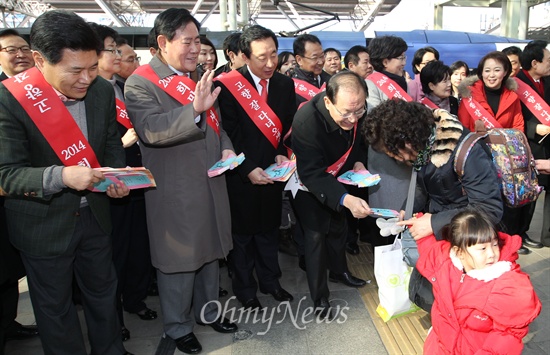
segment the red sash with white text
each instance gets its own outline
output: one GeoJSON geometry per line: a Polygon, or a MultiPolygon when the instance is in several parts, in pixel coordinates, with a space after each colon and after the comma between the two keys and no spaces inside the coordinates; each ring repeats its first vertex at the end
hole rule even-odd
{"type": "Polygon", "coordinates": [[[38,69],[34,67],[3,81],[4,85],[21,105],[65,166],[79,165],[99,169],[100,165],[94,152],[86,138],[74,119],[57,94],[38,69]]]}
{"type": "Polygon", "coordinates": [[[251,84],[239,71],[233,70],[219,79],[234,97],[250,118],[262,133],[277,150],[280,141],[282,132],[282,123],[275,113],[261,97],[257,90],[251,84]]]}
{"type": "Polygon", "coordinates": [[[418,102],[423,104],[429,108],[434,109],[439,109],[439,107],[428,98],[425,96],[418,100],[420,101],[418,102]]]}
{"type": "Polygon", "coordinates": [[[325,83],[320,87],[322,88],[318,88],[311,84],[303,80],[293,78],[295,89],[295,93],[308,101],[319,93],[325,90],[326,83],[325,83]]]}
{"type": "Polygon", "coordinates": [[[355,141],[357,130],[357,121],[354,127],[354,132],[353,139],[352,143],[350,147],[342,157],[341,157],[334,163],[327,168],[326,171],[334,176],[336,176],[340,170],[343,165],[344,165],[352,150],[355,141]]]}
{"type": "Polygon", "coordinates": [[[465,106],[468,112],[474,121],[478,120],[482,120],[487,129],[498,128],[503,128],[501,124],[486,110],[476,101],[472,98],[467,98],[463,97],[461,101],[465,101],[465,106]]]}
{"type": "Polygon", "coordinates": [[[133,128],[133,124],[131,122],[127,113],[125,103],[121,100],[117,98],[116,99],[117,123],[118,122],[128,129],[133,128]]]}
{"type": "Polygon", "coordinates": [[[544,125],[550,126],[550,107],[540,96],[536,91],[526,83],[521,80],[514,77],[515,81],[517,82],[518,86],[516,93],[519,97],[521,101],[538,120],[544,125]]]}
{"type": "Polygon", "coordinates": [[[372,81],[376,86],[380,88],[389,99],[398,98],[408,102],[413,102],[412,98],[404,91],[402,91],[401,87],[397,83],[387,76],[379,72],[374,72],[369,75],[368,79],[372,81]]]}
{"type": "MultiPolygon", "coordinates": [[[[158,76],[149,64],[138,66],[134,73],[147,79],[153,83],[183,105],[193,104],[192,103],[195,97],[194,91],[196,87],[196,83],[185,75],[183,76],[174,75],[161,79],[158,76]]],[[[220,122],[216,110],[212,107],[206,111],[207,124],[220,136],[220,122]]]]}

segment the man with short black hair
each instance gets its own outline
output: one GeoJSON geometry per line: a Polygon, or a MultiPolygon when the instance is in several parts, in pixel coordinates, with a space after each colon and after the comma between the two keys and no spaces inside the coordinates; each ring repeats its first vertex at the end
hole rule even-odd
{"type": "Polygon", "coordinates": [[[229,72],[234,69],[237,69],[246,64],[242,57],[242,54],[239,48],[239,42],[242,32],[235,32],[226,37],[223,43],[222,47],[225,59],[226,59],[227,63],[220,67],[215,70],[215,77],[225,72],[229,72]]]}
{"type": "Polygon", "coordinates": [[[344,64],[347,69],[358,74],[365,79],[374,71],[372,64],[370,62],[370,58],[366,46],[357,45],[350,48],[346,54],[344,58],[344,64]]]}
{"type": "Polygon", "coordinates": [[[116,45],[121,54],[120,70],[115,76],[118,81],[125,82],[128,77],[140,66],[140,61],[141,59],[135,51],[128,43],[124,38],[118,37],[116,40],[116,45]]]}
{"type": "Polygon", "coordinates": [[[40,15],[32,25],[30,36],[36,68],[29,69],[0,83],[0,185],[8,194],[5,204],[11,242],[20,251],[26,269],[31,299],[45,354],[87,354],[76,307],[72,301],[72,284],[75,279],[81,290],[82,302],[92,354],[126,354],[120,336],[120,327],[116,314],[115,298],[117,283],[111,253],[109,197],[118,198],[128,195],[130,189],[122,183],[109,185],[106,194],[89,191],[96,184],[106,178],[95,167],[124,167],[124,154],[116,125],[115,97],[112,86],[97,75],[100,44],[91,27],[77,14],[54,10],[40,15]]]}
{"type": "Polygon", "coordinates": [[[502,49],[502,53],[506,54],[512,66],[512,72],[510,73],[510,77],[514,77],[519,73],[521,69],[521,65],[520,58],[522,51],[519,47],[515,46],[512,46],[502,49]]]}
{"type": "Polygon", "coordinates": [[[34,66],[31,49],[26,40],[14,29],[7,29],[0,32],[0,65],[2,72],[0,75],[0,81],[4,80],[17,74],[34,66]]]}
{"type": "Polygon", "coordinates": [[[342,61],[341,52],[334,48],[328,48],[324,50],[325,57],[325,61],[323,69],[326,73],[332,76],[333,75],[339,72],[342,68],[341,59],[342,61]]]}

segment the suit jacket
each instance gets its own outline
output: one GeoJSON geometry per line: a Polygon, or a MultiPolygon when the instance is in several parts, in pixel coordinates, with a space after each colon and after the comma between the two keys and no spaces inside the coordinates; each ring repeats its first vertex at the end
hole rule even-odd
{"type": "Polygon", "coordinates": [[[0,81],[4,81],[4,80],[8,79],[7,75],[3,72],[0,74],[0,81]]]}
{"type": "MultiPolygon", "coordinates": [[[[43,187],[43,173],[46,168],[52,166],[63,166],[63,164],[21,105],[4,86],[0,83],[0,184],[11,197],[6,198],[5,206],[11,243],[18,249],[29,254],[39,256],[52,256],[62,254],[69,245],[77,220],[76,212],[80,209],[81,196],[85,196],[92,211],[103,231],[109,235],[111,226],[108,197],[102,193],[93,193],[87,190],[82,192],[67,188],[53,195],[45,195],[43,187]]],[[[84,99],[89,143],[96,155],[101,166],[124,167],[124,154],[119,134],[117,129],[114,91],[110,83],[98,77],[90,86],[84,99]]]]}
{"type": "MultiPolygon", "coordinates": [[[[536,127],[540,122],[522,102],[521,104],[521,108],[524,120],[525,133],[529,141],[532,153],[535,159],[546,159],[550,158],[550,138],[546,137],[541,144],[537,143],[544,137],[536,134],[536,127]]],[[[546,77],[540,78],[544,88],[544,95],[540,95],[546,103],[550,105],[550,78],[546,77]]],[[[537,92],[537,90],[533,82],[526,75],[522,69],[516,77],[520,80],[524,82],[537,92]]],[[[547,192],[550,187],[550,180],[548,175],[541,174],[538,177],[540,184],[545,186],[547,192]]]]}
{"type": "MultiPolygon", "coordinates": [[[[152,263],[164,273],[185,272],[195,271],[206,263],[227,256],[232,247],[229,205],[225,180],[225,175],[209,178],[206,171],[221,158],[222,149],[234,149],[225,131],[220,127],[220,136],[207,124],[204,112],[197,125],[192,104],[184,105],[159,88],[155,83],[134,73],[125,82],[125,101],[128,113],[139,137],[143,163],[154,175],[157,185],[156,189],[150,189],[145,192],[146,208],[152,263]]],[[[174,75],[173,71],[156,56],[149,63],[160,79],[174,75]]],[[[191,78],[196,81],[199,73],[193,71],[191,78]]]]}
{"type": "MultiPolygon", "coordinates": [[[[354,142],[352,131],[345,132],[335,123],[325,106],[324,102],[325,92],[317,95],[300,109],[296,115],[292,127],[292,147],[297,159],[297,170],[301,180],[310,192],[298,191],[295,201],[296,211],[303,226],[311,230],[327,234],[332,223],[345,223],[344,207],[340,205],[340,199],[347,190],[334,176],[326,172],[327,168],[340,159],[349,148],[353,141],[353,148],[347,160],[338,173],[338,175],[352,169],[354,164],[359,161],[366,165],[367,151],[360,133],[357,132],[354,142]]],[[[358,122],[357,129],[361,127],[363,119],[358,122]]]]}
{"type": "MultiPolygon", "coordinates": [[[[327,84],[331,77],[332,76],[323,70],[319,75],[320,79],[320,82],[314,78],[314,73],[306,71],[302,69],[298,66],[296,66],[293,71],[292,78],[294,78],[305,81],[314,86],[318,88],[322,88],[323,84],[327,84]]],[[[295,93],[297,108],[302,104],[307,101],[305,98],[295,93]]]]}
{"type": "MultiPolygon", "coordinates": [[[[275,162],[275,155],[287,155],[286,150],[283,144],[283,137],[289,129],[296,109],[294,85],[291,79],[275,71],[269,82],[267,103],[280,119],[283,127],[282,137],[277,148],[272,145],[257,127],[227,88],[218,80],[215,85],[223,87],[219,97],[220,107],[222,114],[222,124],[234,144],[236,153],[244,152],[246,158],[240,166],[226,174],[231,207],[232,227],[234,233],[245,234],[255,234],[261,232],[266,232],[278,227],[280,223],[283,183],[277,183],[266,185],[253,185],[248,178],[248,174],[257,167],[264,169],[275,162]]],[[[237,70],[249,81],[253,88],[256,87],[246,65],[237,70]]]]}

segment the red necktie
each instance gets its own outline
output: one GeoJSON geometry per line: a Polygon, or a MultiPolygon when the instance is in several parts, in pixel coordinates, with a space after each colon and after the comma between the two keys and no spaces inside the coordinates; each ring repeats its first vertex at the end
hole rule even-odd
{"type": "Polygon", "coordinates": [[[259,83],[262,88],[261,96],[267,103],[267,95],[268,97],[267,87],[268,83],[267,80],[263,79],[261,79],[259,83]]]}

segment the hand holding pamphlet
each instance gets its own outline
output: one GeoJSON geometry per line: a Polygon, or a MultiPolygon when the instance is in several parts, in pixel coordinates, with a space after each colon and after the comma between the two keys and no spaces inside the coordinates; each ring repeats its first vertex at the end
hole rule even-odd
{"type": "Polygon", "coordinates": [[[349,170],[338,177],[337,180],[342,183],[350,185],[354,185],[360,187],[364,187],[373,186],[379,183],[381,177],[377,174],[372,174],[367,170],[363,170],[357,171],[349,170]]]}
{"type": "Polygon", "coordinates": [[[266,168],[264,171],[273,181],[286,182],[290,177],[296,170],[296,160],[289,160],[285,161],[278,165],[275,163],[266,168]]]}
{"type": "Polygon", "coordinates": [[[143,167],[135,167],[117,168],[104,167],[100,168],[95,168],[94,170],[102,172],[105,178],[105,180],[99,182],[89,189],[94,192],[105,192],[110,185],[122,182],[131,190],[136,189],[152,187],[156,187],[156,183],[152,174],[149,170],[143,167]]]}
{"type": "Polygon", "coordinates": [[[240,165],[245,159],[243,152],[238,155],[230,157],[224,161],[220,160],[213,165],[208,171],[208,177],[214,177],[220,175],[228,170],[232,170],[236,167],[240,165]]]}

